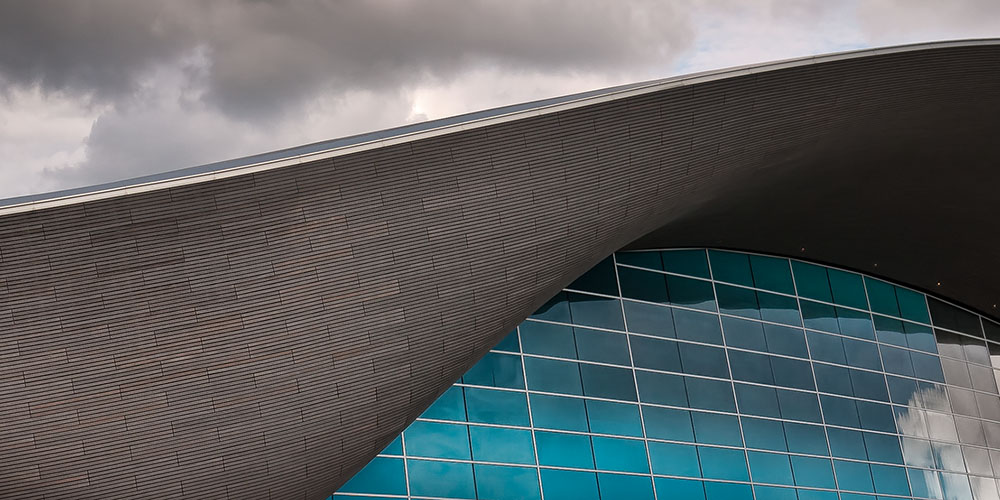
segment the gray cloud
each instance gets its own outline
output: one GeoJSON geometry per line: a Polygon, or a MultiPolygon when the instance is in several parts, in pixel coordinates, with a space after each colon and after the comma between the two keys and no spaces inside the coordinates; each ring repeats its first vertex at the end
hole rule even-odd
{"type": "Polygon", "coordinates": [[[4,5],[0,10],[0,73],[9,84],[41,84],[45,89],[76,92],[106,100],[118,99],[135,91],[144,75],[158,64],[167,64],[200,49],[208,60],[202,76],[207,87],[202,98],[231,116],[258,119],[297,106],[317,92],[341,92],[357,89],[389,89],[433,79],[448,79],[471,65],[491,65],[520,69],[612,71],[669,59],[689,46],[694,32],[680,4],[638,0],[630,2],[584,2],[572,0],[451,1],[447,0],[345,2],[313,0],[283,1],[202,1],[140,2],[109,0],[46,0],[4,5]]]}

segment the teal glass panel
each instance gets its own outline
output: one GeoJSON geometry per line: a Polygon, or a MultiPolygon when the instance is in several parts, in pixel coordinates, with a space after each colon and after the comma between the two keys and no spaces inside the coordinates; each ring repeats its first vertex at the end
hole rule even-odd
{"type": "Polygon", "coordinates": [[[650,477],[617,474],[599,473],[598,478],[600,495],[602,500],[654,500],[653,491],[650,477]]]}
{"type": "Polygon", "coordinates": [[[829,280],[827,274],[826,268],[819,266],[798,261],[792,260],[791,263],[798,295],[804,297],[826,302],[832,302],[832,297],[829,280]]]}
{"type": "Polygon", "coordinates": [[[754,283],[750,267],[749,257],[747,254],[717,250],[708,250],[713,276],[715,280],[724,282],[753,287],[754,283]]]}
{"type": "Polygon", "coordinates": [[[900,316],[895,293],[895,287],[889,283],[869,277],[865,277],[864,279],[872,311],[878,313],[896,317],[900,316]]]}
{"type": "Polygon", "coordinates": [[[839,488],[844,490],[874,493],[874,490],[870,469],[868,463],[834,460],[834,468],[839,488]]]}
{"type": "Polygon", "coordinates": [[[879,342],[905,347],[907,346],[906,340],[906,336],[904,332],[903,322],[897,319],[882,317],[884,316],[873,315],[873,320],[876,332],[876,337],[879,342]]]}
{"type": "Polygon", "coordinates": [[[916,393],[917,391],[917,385],[916,381],[911,379],[892,376],[886,376],[887,380],[891,402],[903,405],[916,405],[918,401],[916,393]]]}
{"type": "Polygon", "coordinates": [[[770,484],[793,485],[793,477],[788,455],[777,453],[772,453],[753,451],[748,451],[747,455],[749,462],[751,476],[754,482],[761,482],[770,484]]]}
{"type": "Polygon", "coordinates": [[[798,308],[798,303],[794,298],[763,292],[757,292],[757,298],[760,310],[761,320],[796,326],[802,326],[801,315],[798,308]]]}
{"type": "Polygon", "coordinates": [[[755,291],[750,289],[721,284],[716,284],[716,290],[719,309],[721,313],[728,314],[755,319],[760,319],[760,313],[755,291]]]}
{"type": "Polygon", "coordinates": [[[767,345],[764,334],[763,324],[755,321],[728,317],[723,317],[722,322],[723,330],[725,334],[725,341],[728,346],[761,351],[767,351],[767,345]]]}
{"type": "Polygon", "coordinates": [[[528,386],[530,390],[568,394],[582,395],[583,391],[581,382],[579,365],[572,362],[524,357],[524,368],[527,378],[528,386]]]}
{"type": "Polygon", "coordinates": [[[591,432],[596,433],[638,437],[642,437],[642,427],[638,405],[594,400],[587,400],[586,404],[591,432]]]}
{"type": "Polygon", "coordinates": [[[594,436],[592,440],[595,462],[598,469],[610,471],[645,473],[649,473],[645,442],[641,440],[629,439],[622,439],[598,436],[594,436]]]}
{"type": "Polygon", "coordinates": [[[691,411],[691,415],[695,433],[697,443],[734,446],[743,446],[739,423],[736,416],[691,411]]]}
{"type": "Polygon", "coordinates": [[[472,455],[474,460],[479,461],[518,464],[534,464],[534,451],[531,432],[527,430],[488,426],[470,426],[469,431],[470,440],[472,445],[472,455]]]}
{"type": "Polygon", "coordinates": [[[637,336],[631,336],[629,340],[632,351],[632,360],[635,367],[666,371],[681,372],[682,369],[676,341],[637,336]]]}
{"type": "Polygon", "coordinates": [[[390,455],[402,455],[402,447],[401,436],[398,436],[390,442],[382,451],[381,454],[390,455]]]}
{"type": "Polygon", "coordinates": [[[941,365],[940,360],[937,356],[910,351],[910,355],[915,375],[917,378],[944,383],[944,377],[941,365]]]}
{"type": "Polygon", "coordinates": [[[621,300],[583,294],[567,293],[569,300],[573,323],[578,325],[617,330],[624,330],[624,323],[621,304],[621,300]]]}
{"type": "Polygon", "coordinates": [[[909,352],[905,350],[880,345],[880,349],[884,363],[886,372],[911,377],[915,375],[913,369],[909,352]]]}
{"type": "Polygon", "coordinates": [[[788,446],[788,451],[796,453],[801,453],[821,455],[829,455],[826,436],[823,427],[809,424],[794,422],[784,422],[783,425],[788,446]]]}
{"type": "Polygon", "coordinates": [[[816,394],[785,390],[778,390],[777,393],[782,418],[801,421],[812,422],[822,422],[819,403],[816,394]]]}
{"type": "Polygon", "coordinates": [[[587,364],[580,364],[579,370],[583,380],[583,391],[586,396],[629,401],[637,401],[633,371],[629,369],[587,364]]]}
{"type": "Polygon", "coordinates": [[[944,498],[950,500],[973,500],[973,497],[969,481],[969,477],[965,475],[945,472],[939,472],[939,478],[944,498]]]}
{"type": "Polygon", "coordinates": [[[847,396],[854,396],[848,369],[843,367],[819,364],[815,364],[814,368],[817,386],[819,391],[847,396]]]}
{"type": "Polygon", "coordinates": [[[669,272],[704,278],[710,278],[708,263],[705,250],[673,250],[661,252],[661,256],[664,270],[669,272]]]}
{"type": "Polygon", "coordinates": [[[462,380],[465,384],[519,389],[524,388],[524,382],[520,356],[489,352],[463,376],[462,380]]]}
{"type": "Polygon", "coordinates": [[[754,284],[757,288],[788,294],[794,294],[795,291],[788,259],[756,255],[749,255],[750,265],[752,272],[754,284]]]}
{"type": "Polygon", "coordinates": [[[737,411],[733,395],[733,387],[732,382],[689,377],[685,377],[685,384],[687,389],[688,401],[692,408],[710,410],[733,412],[737,411]]]}
{"type": "Polygon", "coordinates": [[[833,491],[814,490],[806,489],[797,489],[798,496],[799,500],[838,500],[838,494],[833,491]]]}
{"type": "Polygon", "coordinates": [[[709,447],[699,446],[697,451],[701,462],[703,478],[711,479],[745,481],[749,480],[747,469],[747,458],[743,450],[739,449],[709,447]]]}
{"type": "Polygon", "coordinates": [[[881,371],[883,367],[879,355],[879,350],[876,343],[844,338],[843,343],[848,365],[861,368],[881,371]]]}
{"type": "Polygon", "coordinates": [[[537,319],[567,323],[571,322],[570,310],[566,292],[560,292],[542,306],[534,313],[529,317],[537,319]]]}
{"type": "Polygon", "coordinates": [[[804,331],[800,329],[768,324],[764,325],[764,332],[767,344],[767,350],[772,353],[803,358],[808,358],[808,352],[805,338],[804,331]]]}
{"type": "Polygon", "coordinates": [[[462,387],[452,386],[435,401],[421,416],[423,418],[443,420],[466,421],[466,408],[462,387]]]}
{"type": "Polygon", "coordinates": [[[857,401],[857,408],[861,427],[865,429],[886,432],[896,432],[895,419],[891,407],[886,404],[882,404],[865,401],[857,401]]]}
{"type": "Polygon", "coordinates": [[[770,420],[746,417],[741,418],[743,429],[744,439],[748,448],[752,448],[776,451],[787,451],[787,447],[782,422],[775,420],[770,420]]]}
{"type": "Polygon", "coordinates": [[[530,394],[530,400],[533,423],[536,427],[584,432],[588,431],[588,424],[584,401],[583,399],[539,394],[530,394]]]}
{"type": "Polygon", "coordinates": [[[668,478],[656,477],[654,480],[657,498],[676,500],[705,500],[705,492],[703,484],[701,481],[686,479],[668,478]]]}
{"type": "Polygon", "coordinates": [[[673,313],[675,325],[675,331],[677,338],[682,339],[715,344],[722,344],[722,339],[721,328],[718,315],[710,314],[678,309],[674,309],[673,313]]]}
{"type": "Polygon", "coordinates": [[[899,438],[894,435],[881,434],[865,432],[864,437],[865,446],[867,450],[869,460],[877,462],[899,464],[903,464],[903,460],[899,438]]]}
{"type": "Polygon", "coordinates": [[[697,279],[668,275],[666,278],[668,290],[668,295],[672,304],[682,306],[716,312],[716,307],[713,288],[711,282],[697,279]]]}
{"type": "Polygon", "coordinates": [[[675,337],[672,309],[667,307],[641,303],[625,300],[623,301],[628,331],[632,332],[669,338],[675,337]]]}
{"type": "Polygon", "coordinates": [[[636,370],[635,375],[638,386],[639,395],[642,402],[682,407],[687,406],[687,400],[684,382],[682,377],[677,375],[665,374],[636,370]]]}
{"type": "Polygon", "coordinates": [[[827,424],[850,427],[860,427],[860,421],[857,408],[854,400],[833,396],[821,395],[820,398],[824,416],[827,424]]]}
{"type": "Polygon", "coordinates": [[[608,257],[597,264],[573,282],[567,288],[575,290],[584,291],[608,295],[618,295],[618,286],[615,275],[615,268],[612,257],[608,257]]]}
{"type": "Polygon", "coordinates": [[[594,469],[594,464],[590,438],[586,435],[539,431],[535,431],[535,438],[537,446],[539,464],[543,466],[550,466],[589,469],[594,469]]]}
{"type": "Polygon", "coordinates": [[[811,331],[806,334],[808,341],[811,355],[814,360],[840,364],[847,364],[846,356],[843,345],[843,339],[839,337],[811,331]]]}
{"type": "Polygon", "coordinates": [[[840,307],[836,307],[836,311],[840,333],[848,336],[865,339],[874,340],[875,336],[870,313],[857,311],[840,307]]]}
{"type": "Polygon", "coordinates": [[[536,354],[573,359],[577,358],[576,347],[573,328],[569,326],[530,321],[524,321],[520,327],[521,343],[525,353],[536,354]]]}
{"type": "Polygon", "coordinates": [[[870,467],[875,490],[877,493],[906,496],[910,494],[905,468],[873,464],[870,467]]]}
{"type": "Polygon", "coordinates": [[[803,323],[806,328],[821,331],[835,333],[840,333],[840,327],[834,306],[804,300],[800,300],[800,304],[803,323]]]}
{"type": "Polygon", "coordinates": [[[761,386],[737,383],[735,386],[736,396],[739,406],[740,412],[745,414],[769,417],[781,417],[777,397],[777,393],[774,388],[761,386]]]}
{"type": "Polygon", "coordinates": [[[752,490],[750,485],[746,484],[705,481],[704,485],[707,500],[753,500],[753,495],[752,490]]]}
{"type": "Polygon", "coordinates": [[[654,442],[649,442],[650,461],[653,473],[658,474],[696,478],[701,477],[698,455],[695,446],[688,445],[654,442]]]}
{"type": "Polygon", "coordinates": [[[350,493],[389,494],[406,495],[406,476],[404,470],[403,459],[376,457],[339,489],[338,492],[350,493]]]}
{"type": "Polygon", "coordinates": [[[615,254],[616,263],[656,270],[664,270],[659,252],[651,251],[639,251],[637,252],[619,252],[615,254]]]}
{"type": "Polygon", "coordinates": [[[545,469],[540,470],[543,491],[546,498],[559,499],[600,500],[596,474],[591,472],[545,469]]]}
{"type": "Polygon", "coordinates": [[[513,467],[492,465],[476,464],[475,469],[476,488],[477,498],[481,500],[503,500],[514,498],[527,500],[540,499],[539,482],[536,469],[524,467],[513,467]]]}
{"type": "Polygon", "coordinates": [[[506,335],[502,341],[494,348],[496,350],[514,352],[520,352],[518,334],[516,328],[515,330],[506,335]]]}
{"type": "Polygon", "coordinates": [[[621,286],[621,297],[650,302],[661,303],[665,304],[669,302],[666,285],[666,276],[660,273],[625,267],[619,267],[619,278],[621,286]]]}
{"type": "Polygon", "coordinates": [[[523,426],[527,426],[529,423],[526,394],[519,392],[472,388],[465,388],[466,403],[468,408],[468,418],[470,422],[523,426]]]}
{"type": "Polygon", "coordinates": [[[416,421],[409,426],[404,433],[404,438],[406,442],[406,451],[409,456],[454,459],[470,459],[468,427],[466,425],[416,421]]]}
{"type": "Polygon", "coordinates": [[[921,498],[944,499],[940,483],[938,479],[938,473],[934,471],[907,468],[907,475],[913,496],[921,498]]]}
{"type": "Polygon", "coordinates": [[[930,324],[930,319],[924,295],[901,287],[895,287],[896,296],[902,318],[908,320],[926,324],[930,324]]]}
{"type": "Polygon", "coordinates": [[[410,494],[416,496],[464,498],[475,498],[477,493],[473,477],[473,464],[420,460],[407,460],[407,469],[410,486],[410,494]]]}
{"type": "Polygon", "coordinates": [[[708,376],[723,378],[729,378],[728,364],[726,360],[726,351],[723,349],[695,344],[679,343],[678,348],[684,373],[688,374],[708,376]]]}
{"type": "Polygon", "coordinates": [[[869,308],[864,283],[861,276],[857,274],[834,269],[828,269],[827,272],[834,302],[835,304],[867,310],[869,308]]]}
{"type": "Polygon", "coordinates": [[[755,485],[753,488],[754,490],[755,500],[797,500],[797,495],[795,490],[791,488],[784,488],[780,487],[755,485]]]}
{"type": "Polygon", "coordinates": [[[628,341],[625,334],[580,328],[574,328],[579,359],[590,361],[628,366],[630,361],[628,341]]]}
{"type": "Polygon", "coordinates": [[[775,384],[780,386],[794,388],[810,390],[816,390],[810,363],[808,361],[770,356],[770,362],[774,378],[775,384]]]}
{"type": "Polygon", "coordinates": [[[694,436],[690,414],[687,410],[646,406],[642,409],[647,438],[693,442],[694,436]]]}
{"type": "Polygon", "coordinates": [[[909,322],[903,322],[904,331],[908,347],[930,353],[937,353],[937,345],[931,328],[927,326],[909,322]]]}
{"type": "Polygon", "coordinates": [[[798,486],[824,488],[834,488],[835,484],[832,466],[829,459],[813,457],[795,456],[791,456],[790,458],[795,484],[798,486]]]}
{"type": "Polygon", "coordinates": [[[862,432],[852,430],[836,428],[827,428],[832,454],[833,457],[865,460],[868,458],[862,432]]]}
{"type": "Polygon", "coordinates": [[[888,402],[889,400],[886,385],[885,376],[880,373],[850,369],[850,379],[853,386],[855,396],[860,398],[888,402]]]}

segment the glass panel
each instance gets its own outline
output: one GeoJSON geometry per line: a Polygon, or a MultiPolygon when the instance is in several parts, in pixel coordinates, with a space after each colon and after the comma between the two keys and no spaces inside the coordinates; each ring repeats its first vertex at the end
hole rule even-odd
{"type": "Polygon", "coordinates": [[[475,464],[476,489],[477,498],[481,500],[503,500],[511,498],[515,498],[528,500],[540,498],[538,477],[536,469],[532,468],[499,466],[493,465],[475,464]]]}
{"type": "Polygon", "coordinates": [[[453,386],[446,391],[420,416],[424,418],[445,420],[466,421],[466,410],[464,397],[462,388],[453,386]]]}
{"type": "Polygon", "coordinates": [[[839,488],[845,490],[867,492],[874,492],[870,468],[868,464],[865,463],[834,460],[834,467],[839,488]]]}
{"type": "Polygon", "coordinates": [[[406,495],[406,478],[402,459],[376,457],[337,491],[348,493],[393,494],[406,495]]]}
{"type": "Polygon", "coordinates": [[[669,298],[672,304],[706,310],[707,311],[716,311],[716,307],[713,288],[711,282],[696,279],[667,275],[666,278],[669,298]]]}
{"type": "Polygon", "coordinates": [[[716,290],[720,312],[727,314],[756,319],[760,319],[760,313],[755,291],[749,289],[721,284],[716,284],[716,290]]]}
{"type": "Polygon", "coordinates": [[[567,323],[571,322],[568,300],[565,292],[560,292],[543,305],[534,313],[530,316],[532,318],[567,323]]]}
{"type": "Polygon", "coordinates": [[[629,369],[587,364],[580,364],[580,372],[582,377],[584,394],[588,396],[629,401],[637,401],[633,372],[629,369]]]}
{"type": "Polygon", "coordinates": [[[675,273],[705,278],[709,278],[709,269],[705,250],[673,250],[661,252],[664,270],[675,273]]]}
{"type": "Polygon", "coordinates": [[[574,336],[573,327],[532,321],[525,321],[520,327],[521,342],[525,353],[538,354],[573,359],[577,359],[577,354],[574,336]]]}
{"type": "Polygon", "coordinates": [[[902,318],[909,320],[926,324],[930,323],[930,317],[928,313],[925,296],[917,292],[899,287],[895,287],[896,296],[902,318]]]}
{"type": "Polygon", "coordinates": [[[530,399],[533,422],[536,427],[586,432],[589,428],[583,399],[537,394],[530,394],[530,399]]]}
{"type": "Polygon", "coordinates": [[[753,451],[748,451],[748,457],[751,475],[755,482],[761,482],[771,484],[777,484],[790,485],[794,484],[788,455],[753,451]]]}
{"type": "Polygon", "coordinates": [[[670,338],[675,337],[673,318],[670,308],[656,305],[639,303],[626,300],[623,303],[628,327],[628,331],[638,333],[670,338]]]}
{"type": "Polygon", "coordinates": [[[879,357],[879,350],[877,344],[858,340],[848,339],[844,338],[843,342],[848,364],[851,366],[881,371],[883,367],[879,357]]]}
{"type": "Polygon", "coordinates": [[[651,478],[647,477],[617,474],[598,473],[598,478],[601,500],[653,500],[653,494],[651,482],[651,478]]]}
{"type": "Polygon", "coordinates": [[[892,316],[899,317],[899,311],[894,290],[894,286],[886,282],[868,277],[864,278],[869,299],[871,303],[871,311],[892,316]]]}
{"type": "Polygon", "coordinates": [[[783,425],[789,452],[819,455],[830,455],[827,440],[823,427],[815,425],[791,422],[784,422],[783,425]]]}
{"type": "Polygon", "coordinates": [[[688,410],[643,406],[642,410],[647,438],[683,441],[694,442],[694,437],[690,414],[688,410]]]}
{"type": "Polygon", "coordinates": [[[457,459],[470,459],[468,427],[464,425],[417,421],[407,428],[404,434],[406,445],[406,452],[410,456],[457,459]]]}
{"type": "Polygon", "coordinates": [[[868,460],[863,433],[858,431],[836,428],[827,428],[832,456],[840,458],[848,458],[860,460],[868,460]]]}
{"type": "Polygon", "coordinates": [[[600,500],[597,482],[596,474],[587,472],[546,469],[541,469],[541,476],[542,488],[546,498],[559,498],[587,500],[600,500]]]}
{"type": "Polygon", "coordinates": [[[828,278],[826,268],[819,266],[799,261],[792,260],[791,264],[797,290],[799,296],[827,302],[832,302],[832,297],[828,278]]]}
{"type": "Polygon", "coordinates": [[[680,343],[678,348],[684,373],[696,375],[712,376],[722,378],[729,378],[728,364],[726,360],[726,352],[724,349],[694,344],[680,343]]]}
{"type": "Polygon", "coordinates": [[[700,478],[701,476],[697,452],[695,446],[654,442],[649,442],[649,451],[652,470],[654,474],[681,476],[700,478]]]}
{"type": "Polygon", "coordinates": [[[607,295],[618,295],[618,289],[615,274],[615,269],[613,257],[607,257],[581,276],[567,287],[576,290],[592,292],[607,295]]]}
{"type": "Polygon", "coordinates": [[[635,374],[640,398],[642,402],[684,407],[687,406],[687,400],[683,377],[675,375],[656,373],[637,370],[635,374]]]}
{"type": "Polygon", "coordinates": [[[623,334],[580,328],[574,328],[577,350],[580,359],[590,361],[629,366],[630,360],[627,336],[623,334]]]}
{"type": "Polygon", "coordinates": [[[707,500],[752,500],[753,494],[750,486],[746,484],[728,483],[709,481],[704,483],[707,500]]]}
{"type": "Polygon", "coordinates": [[[605,434],[642,437],[642,428],[638,405],[592,400],[587,400],[586,403],[591,432],[605,434]]]}
{"type": "Polygon", "coordinates": [[[689,377],[685,377],[685,383],[687,390],[689,404],[692,408],[721,411],[733,412],[737,411],[733,396],[732,382],[689,377]]]}
{"type": "Polygon", "coordinates": [[[741,419],[743,427],[744,438],[748,448],[753,448],[777,451],[787,451],[787,447],[782,422],[778,421],[745,417],[741,419]]]}
{"type": "Polygon", "coordinates": [[[694,480],[654,477],[657,498],[677,500],[705,500],[705,490],[702,482],[694,480]]]}
{"type": "Polygon", "coordinates": [[[726,448],[707,447],[699,446],[698,453],[702,467],[703,478],[712,479],[748,481],[747,458],[743,450],[726,448]]]}
{"type": "Polygon", "coordinates": [[[489,352],[463,376],[462,381],[467,384],[520,389],[524,388],[523,374],[520,356],[489,352]]]}
{"type": "Polygon", "coordinates": [[[760,351],[767,351],[767,345],[764,333],[763,324],[759,322],[729,317],[723,317],[722,322],[726,343],[729,346],[760,351]]]}
{"type": "Polygon", "coordinates": [[[713,274],[715,280],[747,286],[754,286],[753,280],[750,267],[749,256],[743,253],[739,253],[716,250],[709,250],[709,257],[713,274]]]}
{"type": "Polygon", "coordinates": [[[790,457],[795,483],[798,486],[825,488],[834,488],[835,486],[832,466],[830,459],[825,459],[812,457],[792,456],[790,457]]]}
{"type": "Polygon", "coordinates": [[[619,252],[615,254],[616,263],[657,270],[663,270],[662,263],[659,252],[641,251],[635,252],[619,252]]]}
{"type": "Polygon", "coordinates": [[[722,344],[722,337],[720,324],[718,315],[708,314],[685,310],[675,309],[673,313],[677,338],[682,339],[715,344],[722,344]]]}
{"type": "Polygon", "coordinates": [[[524,369],[526,373],[529,389],[537,391],[582,395],[582,389],[579,365],[572,362],[524,357],[524,369]]]}
{"type": "Polygon", "coordinates": [[[475,487],[473,477],[472,465],[467,463],[461,463],[419,460],[407,460],[407,469],[410,486],[410,494],[418,496],[465,498],[475,498],[475,487]]]}
{"type": "Polygon", "coordinates": [[[928,297],[927,302],[935,326],[968,334],[980,338],[984,337],[980,321],[978,316],[932,297],[928,297]]]}
{"type": "Polygon", "coordinates": [[[629,340],[632,350],[632,361],[636,367],[667,371],[682,372],[681,364],[676,342],[672,341],[638,336],[631,336],[629,340]]]}
{"type": "Polygon", "coordinates": [[[771,417],[780,417],[780,413],[776,390],[774,388],[743,384],[736,383],[735,386],[737,399],[741,413],[771,417]]]}
{"type": "Polygon", "coordinates": [[[833,297],[833,302],[837,304],[867,310],[869,306],[863,281],[861,276],[857,274],[834,269],[827,270],[830,285],[833,297]]]}
{"type": "Polygon", "coordinates": [[[757,298],[760,309],[761,317],[764,321],[767,321],[796,326],[801,326],[802,322],[797,302],[794,298],[763,292],[757,292],[757,298]]]}
{"type": "Polygon", "coordinates": [[[822,422],[820,414],[819,403],[816,394],[784,390],[778,390],[778,399],[782,417],[787,419],[811,422],[822,422]]]}
{"type": "Polygon", "coordinates": [[[720,445],[739,446],[743,445],[738,419],[734,416],[692,411],[691,415],[694,427],[696,441],[699,443],[720,445]]]}
{"type": "Polygon", "coordinates": [[[794,287],[788,260],[783,258],[779,258],[755,255],[750,255],[750,262],[754,283],[754,285],[758,288],[789,294],[794,294],[794,287]]]}
{"type": "Polygon", "coordinates": [[[536,431],[535,436],[538,452],[539,465],[590,469],[594,469],[594,464],[590,438],[586,435],[558,433],[554,432],[536,431]]]}
{"type": "Polygon", "coordinates": [[[469,431],[473,459],[479,461],[519,464],[534,464],[534,451],[531,432],[526,430],[504,428],[498,427],[470,426],[469,431]]]}
{"type": "MultiPolygon", "coordinates": [[[[621,297],[664,304],[669,303],[667,292],[665,274],[624,267],[619,267],[618,273],[621,286],[621,297]]],[[[617,291],[612,294],[617,295],[617,291]]]]}
{"type": "Polygon", "coordinates": [[[574,324],[616,330],[624,330],[621,301],[617,299],[612,299],[590,295],[573,293],[566,293],[570,303],[571,316],[574,324]]]}
{"type": "Polygon", "coordinates": [[[471,388],[466,388],[466,399],[468,407],[469,421],[474,422],[523,426],[527,426],[529,422],[525,393],[518,392],[471,388]]]}
{"type": "Polygon", "coordinates": [[[764,328],[768,351],[775,354],[779,354],[804,358],[808,358],[808,353],[804,333],[802,329],[766,324],[764,328]]]}
{"type": "Polygon", "coordinates": [[[514,352],[520,352],[518,334],[516,328],[515,330],[506,335],[502,341],[494,348],[496,350],[514,352]]]}
{"type": "Polygon", "coordinates": [[[897,495],[910,495],[910,491],[905,468],[873,464],[870,467],[875,490],[877,493],[897,495]]]}
{"type": "Polygon", "coordinates": [[[592,442],[596,466],[601,470],[642,473],[649,473],[645,444],[643,440],[622,439],[597,436],[593,436],[592,442]]]}

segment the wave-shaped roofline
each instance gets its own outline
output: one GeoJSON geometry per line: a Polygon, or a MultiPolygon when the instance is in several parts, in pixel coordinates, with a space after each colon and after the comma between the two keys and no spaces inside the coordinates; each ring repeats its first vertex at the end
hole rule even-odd
{"type": "Polygon", "coordinates": [[[739,76],[813,64],[930,49],[990,45],[1000,45],[1000,38],[986,38],[913,43],[887,47],[861,49],[737,66],[605,88],[511,105],[298,146],[254,155],[101,184],[37,194],[18,196],[0,200],[0,216],[99,200],[227,178],[340,156],[370,149],[375,149],[465,130],[469,130],[531,117],[545,115],[579,107],[646,94],[672,88],[739,76]]]}

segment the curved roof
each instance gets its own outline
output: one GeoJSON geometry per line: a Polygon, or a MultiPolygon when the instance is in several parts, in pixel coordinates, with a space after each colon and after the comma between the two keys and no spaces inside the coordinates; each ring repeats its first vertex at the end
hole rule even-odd
{"type": "Polygon", "coordinates": [[[656,83],[442,127],[296,156],[279,155],[266,161],[86,193],[9,204],[0,220],[0,442],[5,452],[0,497],[98,498],[139,496],[324,497],[350,477],[507,332],[556,292],[613,251],[637,240],[635,246],[721,246],[794,256],[858,269],[934,292],[988,313],[1000,292],[995,187],[1000,179],[1000,42],[976,40],[827,56],[656,83]]]}

